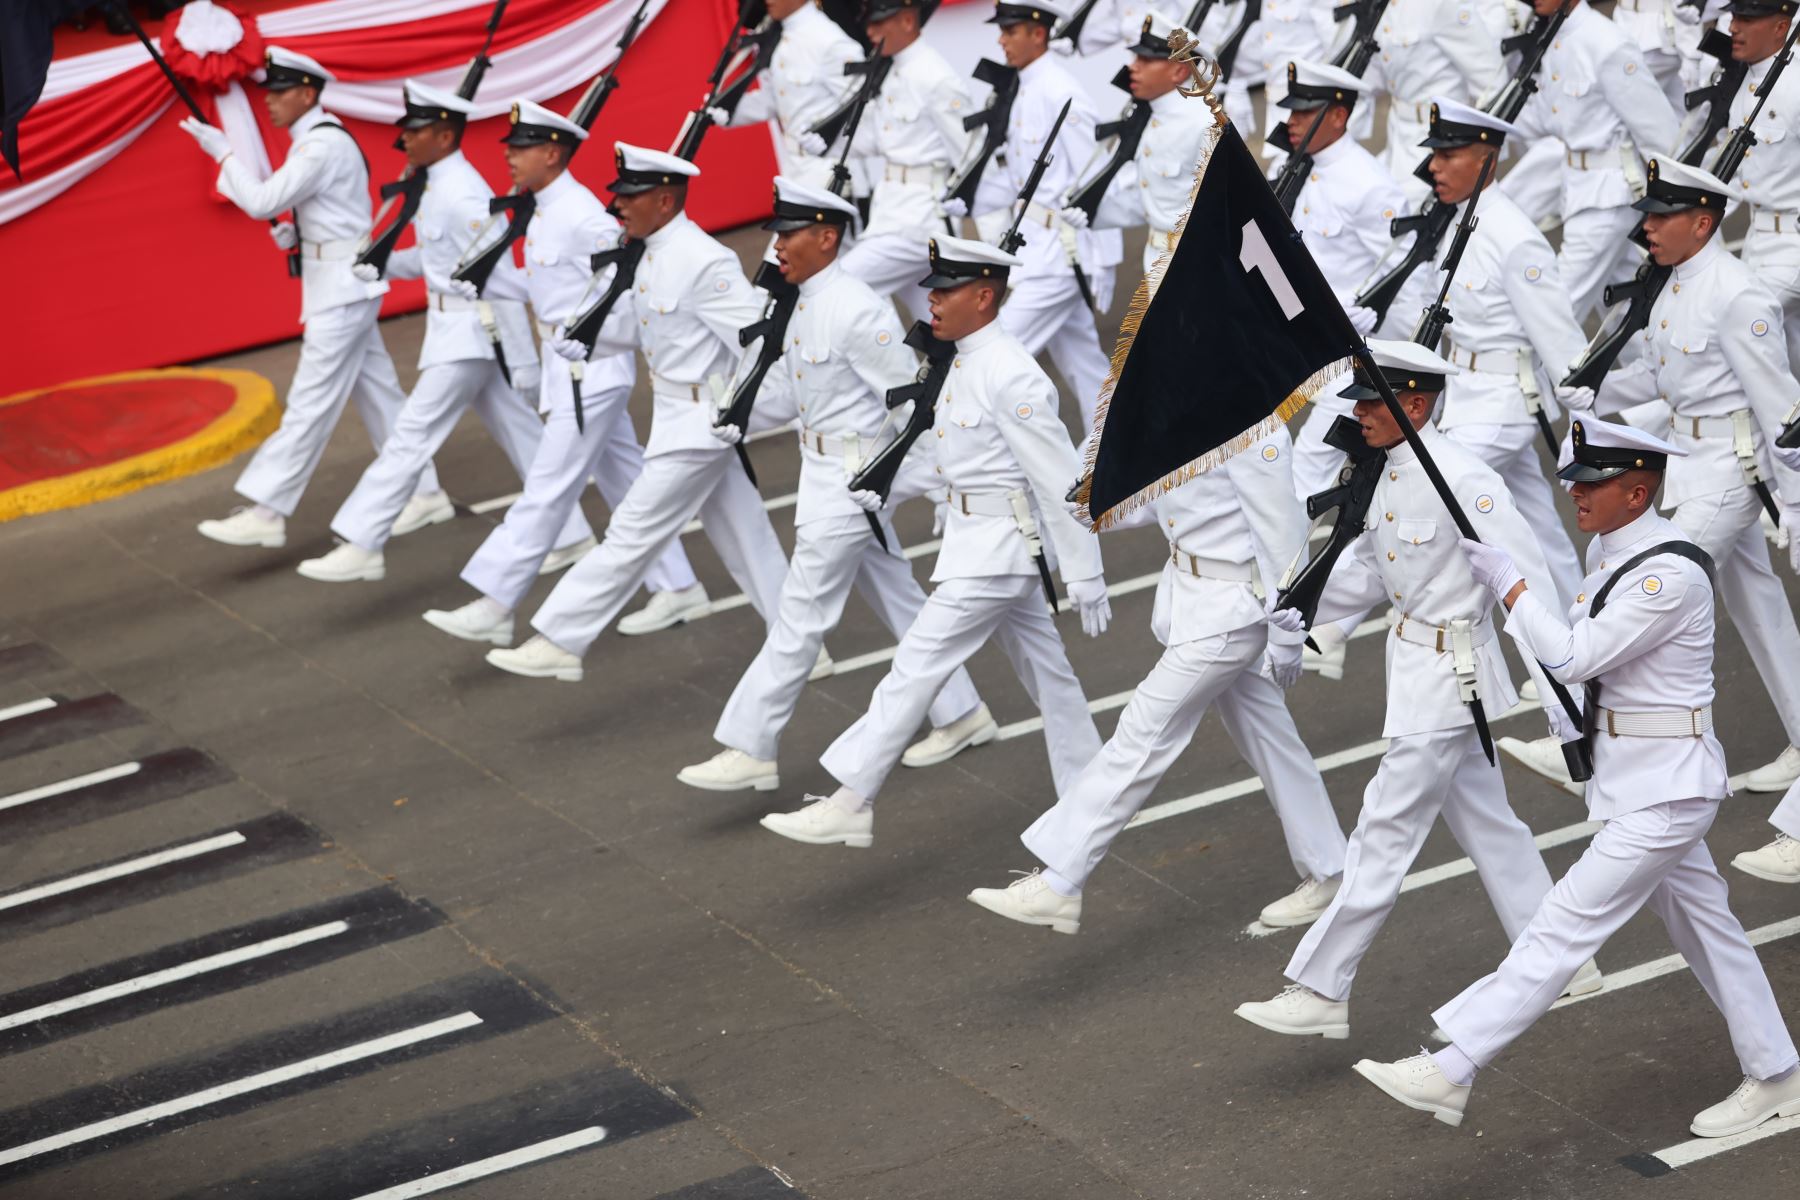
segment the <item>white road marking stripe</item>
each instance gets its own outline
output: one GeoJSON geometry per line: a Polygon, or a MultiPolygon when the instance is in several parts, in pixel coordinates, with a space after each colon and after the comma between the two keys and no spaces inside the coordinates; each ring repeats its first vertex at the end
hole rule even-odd
{"type": "Polygon", "coordinates": [[[46,884],[0,895],[0,912],[172,863],[243,844],[249,839],[236,831],[218,835],[46,884]]]}
{"type": "Polygon", "coordinates": [[[363,1195],[355,1200],[404,1200],[433,1193],[518,1167],[597,1144],[607,1136],[602,1126],[592,1126],[578,1131],[417,1179],[410,1182],[363,1195]]]}
{"type": "Polygon", "coordinates": [[[6,708],[0,708],[0,722],[56,707],[57,702],[49,697],[42,697],[6,708]]]}
{"type": "Polygon", "coordinates": [[[346,1064],[447,1035],[481,1024],[483,1020],[473,1012],[464,1013],[401,1031],[173,1099],[0,1151],[0,1166],[32,1158],[288,1082],[346,1064]]]}
{"type": "Polygon", "coordinates": [[[934,554],[942,547],[942,538],[937,538],[903,548],[903,556],[909,560],[915,560],[930,554],[934,554]]]}
{"type": "MultiPolygon", "coordinates": [[[[1475,865],[1471,859],[1463,858],[1439,866],[1417,871],[1405,877],[1400,891],[1404,893],[1475,872],[1475,865]]],[[[1589,837],[1601,827],[1599,822],[1585,821],[1538,835],[1533,839],[1540,851],[1589,837]]]]}
{"type": "MultiPolygon", "coordinates": [[[[792,507],[797,503],[797,493],[789,493],[766,499],[762,502],[765,510],[772,512],[792,507]]],[[[681,530],[682,535],[689,535],[699,532],[703,528],[700,519],[696,518],[687,523],[681,530]]]]}
{"type": "MultiPolygon", "coordinates": [[[[1561,998],[1551,1006],[1555,1009],[1603,997],[1620,990],[1689,969],[1689,965],[1682,954],[1673,954],[1621,970],[1606,972],[1604,986],[1599,990],[1582,995],[1561,998]]],[[[1759,945],[1800,934],[1800,916],[1747,931],[1747,936],[1752,945],[1759,945]]]]}
{"type": "Polygon", "coordinates": [[[1656,1151],[1653,1156],[1672,1168],[1678,1169],[1709,1157],[1788,1132],[1800,1131],[1800,1116],[1770,1120],[1746,1132],[1722,1138],[1696,1138],[1656,1151]]]}
{"type": "MultiPolygon", "coordinates": [[[[1043,718],[1039,716],[1001,726],[997,736],[997,740],[1009,740],[1043,730],[1043,718]]],[[[1095,714],[1124,707],[1134,694],[1135,688],[1096,699],[1088,703],[1089,712],[1095,714]]]]}
{"type": "Polygon", "coordinates": [[[232,966],[347,932],[348,922],[339,920],[191,961],[10,1014],[0,1015],[0,1031],[48,1019],[232,966]]]}
{"type": "Polygon", "coordinates": [[[468,506],[471,513],[476,514],[482,514],[507,508],[522,498],[523,492],[515,492],[484,501],[473,503],[468,506]]]}
{"type": "Polygon", "coordinates": [[[131,761],[0,798],[0,810],[8,809],[94,785],[133,775],[141,770],[140,762],[131,761]]]}

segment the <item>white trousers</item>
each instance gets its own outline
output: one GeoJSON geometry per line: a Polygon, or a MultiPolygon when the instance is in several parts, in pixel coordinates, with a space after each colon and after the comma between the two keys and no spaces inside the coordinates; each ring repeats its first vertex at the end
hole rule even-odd
{"type": "MultiPolygon", "coordinates": [[[[1072,272],[1015,275],[998,319],[1004,331],[1018,339],[1033,356],[1045,351],[1078,401],[1084,434],[1092,429],[1094,407],[1109,370],[1109,360],[1099,341],[1095,316],[1081,295],[1072,272]]],[[[1102,268],[1089,280],[1102,307],[1110,303],[1114,274],[1113,268],[1102,268]]]]}
{"type": "Polygon", "coordinates": [[[881,233],[859,237],[844,254],[841,261],[846,272],[869,285],[879,295],[888,296],[905,305],[914,320],[929,320],[928,290],[918,286],[918,281],[930,272],[927,236],[923,234],[881,233]]]}
{"type": "Polygon", "coordinates": [[[1717,813],[1718,801],[1687,799],[1658,804],[1607,820],[1576,864],[1554,886],[1496,971],[1475,983],[1434,1014],[1439,1026],[1474,1064],[1486,1066],[1548,1010],[1584,963],[1646,903],[1663,922],[1673,944],[1724,1017],[1744,1075],[1764,1080],[1795,1066],[1796,1050],[1781,1017],[1769,981],[1743,928],[1728,906],[1727,887],[1702,840],[1717,813]]]}
{"type": "Polygon", "coordinates": [[[1267,641],[1266,626],[1259,624],[1170,646],[1135,691],[1111,737],[1058,800],[1021,835],[1023,843],[1044,865],[1082,887],[1126,825],[1147,801],[1166,772],[1190,742],[1208,707],[1215,704],[1234,744],[1262,781],[1283,829],[1291,862],[1300,877],[1330,878],[1342,872],[1347,846],[1316,764],[1300,738],[1280,688],[1259,670],[1267,641]]]}
{"type": "Polygon", "coordinates": [[[1724,493],[1687,500],[1670,515],[1682,532],[1715,559],[1718,591],[1726,611],[1744,643],[1781,720],[1790,745],[1800,745],[1800,632],[1783,586],[1772,569],[1768,546],[1760,526],[1761,505],[1752,489],[1744,485],[1724,493]]]}
{"type": "Polygon", "coordinates": [[[1562,227],[1562,244],[1557,258],[1562,282],[1570,297],[1577,322],[1585,322],[1594,310],[1603,310],[1603,292],[1606,285],[1629,280],[1642,260],[1642,251],[1627,237],[1641,215],[1627,205],[1613,208],[1589,209],[1565,217],[1562,227]]]}
{"type": "MultiPolygon", "coordinates": [[[[317,312],[304,325],[300,358],[288,390],[280,426],[257,450],[234,486],[239,495],[288,516],[292,514],[326,447],[347,400],[353,399],[377,451],[382,447],[406,400],[377,325],[380,301],[374,298],[317,312]]],[[[433,466],[427,461],[420,474],[417,490],[426,494],[441,490],[433,466]]]]}
{"type": "MultiPolygon", "coordinates": [[[[882,521],[891,553],[882,550],[863,515],[819,518],[799,527],[769,636],[733,691],[714,732],[717,742],[763,760],[776,759],[780,736],[792,716],[826,633],[837,626],[853,583],[896,639],[903,637],[927,599],[888,519],[882,521]]],[[[958,666],[932,702],[929,715],[933,727],[941,727],[973,712],[981,700],[965,670],[958,666]]]]}
{"type": "Polygon", "coordinates": [[[1444,435],[1472,452],[1502,477],[1517,509],[1536,535],[1558,592],[1563,612],[1572,603],[1586,572],[1563,523],[1556,502],[1561,490],[1552,486],[1537,452],[1543,438],[1534,420],[1527,424],[1460,424],[1442,429],[1444,435]]]}
{"type": "Polygon", "coordinates": [[[949,677],[992,637],[999,645],[1044,720],[1044,734],[1054,785],[1060,797],[1100,747],[1100,739],[1083,693],[1047,607],[1039,577],[1035,574],[950,579],[936,586],[901,639],[890,670],[875,689],[868,710],[822,754],[821,764],[839,783],[872,802],[949,677]]]}
{"type": "Polygon", "coordinates": [[[535,630],[566,651],[580,656],[621,612],[660,555],[679,538],[682,527],[699,514],[705,534],[733,578],[765,621],[773,620],[787,563],[760,497],[732,451],[723,447],[718,450],[679,450],[650,457],[612,515],[600,545],[576,563],[558,583],[532,619],[535,630]]]}
{"type": "MultiPolygon", "coordinates": [[[[463,569],[461,579],[509,610],[516,609],[530,588],[548,552],[572,544],[588,534],[570,536],[574,528],[588,528],[577,503],[591,476],[614,515],[643,469],[644,459],[627,406],[630,388],[619,388],[584,398],[584,430],[577,429],[572,403],[552,406],[524,477],[522,495],[507,511],[501,524],[487,537],[463,569]]],[[[697,581],[677,538],[655,558],[643,579],[652,592],[689,588],[697,581]]]]}
{"type": "MultiPolygon", "coordinates": [[[[367,550],[381,550],[425,467],[453,430],[464,411],[472,407],[522,479],[543,434],[542,422],[520,394],[507,384],[494,361],[477,358],[436,364],[423,370],[381,449],[333,518],[331,529],[342,539],[367,550]]],[[[593,534],[577,507],[571,511],[556,545],[579,542],[593,534]]]]}
{"type": "Polygon", "coordinates": [[[1486,761],[1473,726],[1462,728],[1394,737],[1365,793],[1357,825],[1350,838],[1340,890],[1325,914],[1307,930],[1286,970],[1287,977],[1333,1000],[1347,1000],[1360,962],[1397,899],[1405,877],[1440,811],[1453,836],[1472,860],[1510,943],[1527,926],[1552,883],[1529,828],[1509,808],[1500,770],[1486,761]]]}
{"type": "Polygon", "coordinates": [[[1789,789],[1770,818],[1770,823],[1780,831],[1793,838],[1800,839],[1800,782],[1796,782],[1789,789]]]}

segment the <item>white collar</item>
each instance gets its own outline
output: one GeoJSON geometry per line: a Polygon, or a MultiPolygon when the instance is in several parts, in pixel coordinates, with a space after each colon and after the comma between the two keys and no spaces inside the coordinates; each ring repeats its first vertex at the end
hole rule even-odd
{"type": "Polygon", "coordinates": [[[674,218],[662,227],[649,235],[644,240],[644,244],[651,249],[658,249],[665,243],[680,235],[677,231],[681,226],[692,223],[684,211],[676,214],[674,218]]]}
{"type": "Polygon", "coordinates": [[[553,181],[536,191],[536,202],[540,205],[553,205],[566,196],[570,194],[581,185],[574,180],[570,172],[565,168],[553,181]]]}
{"type": "Polygon", "coordinates": [[[330,116],[320,103],[316,103],[292,122],[288,128],[290,138],[296,141],[321,123],[330,120],[330,116]]]}
{"type": "Polygon", "coordinates": [[[1636,546],[1657,536],[1662,532],[1661,526],[1666,523],[1653,505],[1627,525],[1599,536],[1600,548],[1604,559],[1610,560],[1620,557],[1636,546]]]}
{"type": "MultiPolygon", "coordinates": [[[[1399,465],[1409,465],[1415,463],[1418,457],[1410,442],[1403,440],[1386,450],[1389,462],[1399,465]]],[[[1420,439],[1430,453],[1437,448],[1441,435],[1434,424],[1429,421],[1417,431],[1420,439]]]]}
{"type": "Polygon", "coordinates": [[[1721,252],[1719,248],[1719,238],[1716,232],[1712,235],[1692,257],[1673,268],[1673,279],[1679,282],[1689,282],[1712,267],[1717,261],[1721,252]]]}
{"type": "Polygon", "coordinates": [[[958,353],[971,353],[995,342],[1005,336],[998,318],[988,324],[958,340],[956,346],[958,353]]]}
{"type": "Polygon", "coordinates": [[[839,259],[834,259],[831,263],[799,285],[799,291],[801,295],[810,297],[830,286],[837,278],[841,272],[839,259]]]}

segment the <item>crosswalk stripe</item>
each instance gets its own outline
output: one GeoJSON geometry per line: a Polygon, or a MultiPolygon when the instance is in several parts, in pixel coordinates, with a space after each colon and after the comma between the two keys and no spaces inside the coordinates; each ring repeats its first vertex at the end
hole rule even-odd
{"type": "MultiPolygon", "coordinates": [[[[1044,722],[1041,715],[1001,726],[997,736],[997,740],[1009,740],[1042,731],[1044,722]]],[[[1096,715],[1110,710],[1124,707],[1135,693],[1133,689],[1098,698],[1088,703],[1089,712],[1096,715]]]]}
{"type": "MultiPolygon", "coordinates": [[[[1594,992],[1561,998],[1552,1005],[1553,1010],[1607,996],[1621,990],[1689,969],[1689,964],[1683,955],[1676,953],[1620,970],[1607,970],[1604,986],[1594,992]]],[[[1748,941],[1757,946],[1800,934],[1800,916],[1747,931],[1748,941]]]]}
{"type": "Polygon", "coordinates": [[[141,770],[143,764],[133,761],[109,767],[0,798],[0,811],[5,810],[135,774],[141,770]]]}
{"type": "Polygon", "coordinates": [[[404,1200],[429,1194],[600,1143],[608,1134],[603,1126],[591,1126],[584,1129],[440,1172],[403,1184],[364,1194],[355,1200],[404,1200]]]}
{"type": "Polygon", "coordinates": [[[171,848],[49,883],[0,894],[0,910],[12,909],[172,863],[186,860],[244,844],[248,839],[240,832],[232,831],[171,848]]]}
{"type": "Polygon", "coordinates": [[[1772,1119],[1748,1131],[1723,1138],[1695,1138],[1655,1151],[1651,1157],[1668,1169],[1678,1169],[1717,1155],[1772,1137],[1791,1132],[1800,1131],[1800,1115],[1789,1117],[1772,1119]]]}
{"type": "MultiPolygon", "coordinates": [[[[1476,870],[1473,860],[1465,857],[1452,862],[1414,872],[1405,877],[1400,890],[1404,893],[1472,873],[1476,870]]],[[[1585,821],[1536,835],[1534,841],[1540,851],[1583,839],[1589,837],[1601,827],[1599,822],[1585,821]]]]}
{"type": "Polygon", "coordinates": [[[4,721],[55,707],[58,702],[48,697],[41,697],[36,699],[8,707],[0,709],[0,721],[4,721]]]}

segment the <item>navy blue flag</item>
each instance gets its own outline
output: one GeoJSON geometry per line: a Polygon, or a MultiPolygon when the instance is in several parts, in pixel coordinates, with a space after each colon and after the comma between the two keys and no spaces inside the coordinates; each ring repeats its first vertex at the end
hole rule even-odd
{"type": "Polygon", "coordinates": [[[53,25],[87,5],[69,0],[0,0],[0,153],[17,178],[22,179],[18,145],[18,125],[41,94],[53,54],[53,25]]]}
{"type": "Polygon", "coordinates": [[[1098,398],[1083,480],[1075,497],[1084,500],[1096,528],[1103,528],[1167,489],[1219,464],[1273,432],[1348,367],[1360,339],[1247,147],[1209,94],[1217,124],[1204,141],[1188,213],[1174,232],[1174,243],[1141,283],[1124,319],[1108,378],[1098,398]]]}

